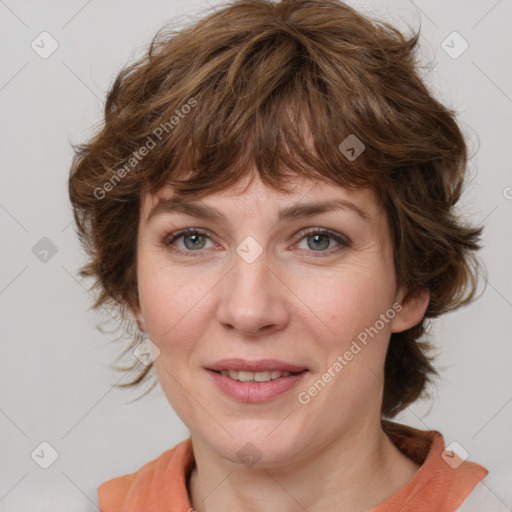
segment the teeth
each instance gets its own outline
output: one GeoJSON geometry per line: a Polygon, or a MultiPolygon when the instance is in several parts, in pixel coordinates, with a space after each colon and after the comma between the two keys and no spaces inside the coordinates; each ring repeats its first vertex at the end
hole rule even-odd
{"type": "Polygon", "coordinates": [[[243,382],[267,382],[282,377],[286,377],[291,375],[291,372],[287,371],[277,371],[279,370],[269,371],[255,372],[247,371],[225,370],[221,370],[220,373],[224,376],[228,376],[233,379],[243,382]]]}

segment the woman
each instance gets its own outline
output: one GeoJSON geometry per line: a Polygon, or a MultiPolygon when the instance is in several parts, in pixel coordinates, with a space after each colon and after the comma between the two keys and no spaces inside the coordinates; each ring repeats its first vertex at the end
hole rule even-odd
{"type": "Polygon", "coordinates": [[[77,148],[70,178],[70,194],[81,239],[91,258],[82,275],[93,277],[99,293],[96,307],[113,304],[139,327],[132,346],[144,366],[134,386],[155,366],[160,384],[174,410],[190,430],[190,437],[137,471],[103,483],[98,489],[101,511],[242,510],[461,511],[488,470],[447,448],[440,432],[416,430],[389,420],[421,396],[435,371],[423,336],[428,320],[468,303],[475,294],[480,228],[464,224],[454,213],[465,179],[466,145],[453,113],[434,99],[418,76],[414,52],[419,35],[407,38],[388,24],[371,21],[339,1],[238,0],[177,33],[158,34],[145,57],[120,72],[107,97],[104,126],[92,140],[77,148]]]}

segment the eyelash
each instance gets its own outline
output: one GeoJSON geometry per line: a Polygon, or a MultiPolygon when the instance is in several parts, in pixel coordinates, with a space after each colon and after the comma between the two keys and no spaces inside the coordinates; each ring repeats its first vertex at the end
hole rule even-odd
{"type": "MultiPolygon", "coordinates": [[[[300,237],[298,241],[299,242],[306,237],[318,235],[326,235],[340,244],[340,247],[326,251],[316,251],[299,249],[300,252],[318,253],[313,257],[322,257],[329,256],[346,248],[351,247],[352,241],[348,238],[328,229],[314,228],[309,230],[303,231],[299,234],[300,237]]],[[[164,240],[163,245],[169,248],[177,240],[187,235],[197,234],[210,238],[210,232],[206,230],[198,228],[187,228],[168,235],[164,240]]],[[[203,250],[196,251],[177,249],[170,249],[176,252],[182,253],[188,257],[197,257],[202,255],[203,250]],[[198,253],[193,255],[190,253],[198,253]]]]}

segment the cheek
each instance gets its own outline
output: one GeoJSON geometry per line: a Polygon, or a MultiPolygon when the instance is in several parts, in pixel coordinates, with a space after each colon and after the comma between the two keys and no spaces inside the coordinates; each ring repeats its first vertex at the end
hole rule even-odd
{"type": "Polygon", "coordinates": [[[172,339],[192,344],[193,340],[201,333],[202,320],[211,304],[211,292],[213,284],[209,279],[198,278],[197,274],[184,268],[174,269],[149,257],[143,257],[139,260],[138,271],[138,284],[140,305],[150,339],[158,345],[172,339]]]}
{"type": "MultiPolygon", "coordinates": [[[[310,311],[311,325],[315,323],[327,336],[315,338],[326,345],[336,344],[337,345],[349,343],[354,339],[366,328],[373,326],[380,316],[391,308],[394,296],[394,289],[392,277],[392,272],[385,272],[379,266],[373,270],[367,266],[363,268],[348,268],[330,275],[330,277],[317,280],[302,280],[294,290],[310,311]]],[[[386,324],[384,331],[388,332],[391,327],[386,324]]]]}
{"type": "MultiPolygon", "coordinates": [[[[324,282],[322,287],[311,288],[306,286],[300,290],[305,302],[316,315],[309,315],[307,329],[316,347],[316,352],[322,360],[319,373],[315,379],[328,380],[325,390],[318,393],[312,400],[313,406],[330,418],[339,418],[347,410],[354,416],[368,407],[375,407],[375,401],[380,399],[380,390],[383,379],[384,364],[391,332],[391,321],[396,312],[392,307],[394,300],[394,284],[392,275],[382,273],[380,269],[373,272],[367,266],[364,272],[357,272],[353,269],[345,274],[340,272],[336,277],[324,282]],[[331,403],[343,404],[343,410],[332,408],[331,403]]],[[[300,390],[308,393],[311,389],[315,393],[317,389],[316,384],[311,388],[300,390]]]]}

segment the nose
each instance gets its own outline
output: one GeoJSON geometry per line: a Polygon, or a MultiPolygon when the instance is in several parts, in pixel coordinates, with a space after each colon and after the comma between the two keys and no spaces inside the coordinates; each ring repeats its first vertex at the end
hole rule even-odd
{"type": "Polygon", "coordinates": [[[228,273],[222,281],[220,290],[221,296],[219,303],[217,315],[218,320],[226,329],[235,330],[241,335],[250,336],[268,335],[285,328],[289,321],[289,302],[291,293],[279,272],[270,267],[264,250],[253,262],[236,254],[234,258],[233,268],[228,273]]]}

